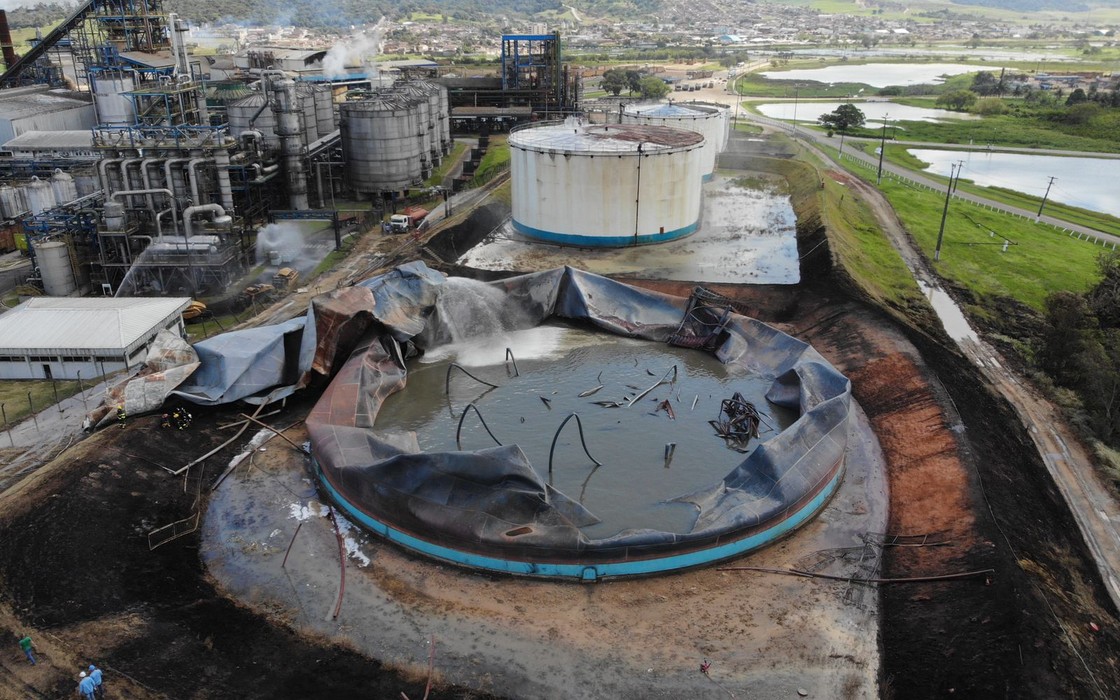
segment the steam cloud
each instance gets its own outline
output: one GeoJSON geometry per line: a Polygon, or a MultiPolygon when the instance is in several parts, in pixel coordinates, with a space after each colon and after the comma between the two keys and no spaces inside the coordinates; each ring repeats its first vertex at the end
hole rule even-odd
{"type": "Polygon", "coordinates": [[[376,65],[374,60],[379,50],[381,33],[379,24],[377,29],[367,32],[356,33],[331,47],[325,56],[323,62],[323,73],[326,78],[331,79],[343,78],[346,74],[346,67],[359,65],[363,66],[368,74],[372,75],[376,74],[376,65]]]}

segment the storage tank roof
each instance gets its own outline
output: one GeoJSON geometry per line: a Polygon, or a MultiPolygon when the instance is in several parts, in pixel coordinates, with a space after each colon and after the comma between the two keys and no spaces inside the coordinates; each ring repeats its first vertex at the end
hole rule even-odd
{"type": "Polygon", "coordinates": [[[371,112],[405,110],[409,109],[419,101],[415,95],[409,95],[392,92],[386,93],[373,93],[368,97],[357,100],[349,100],[340,104],[340,109],[344,111],[365,112],[371,112]]]}
{"type": "Polygon", "coordinates": [[[512,131],[508,141],[511,146],[536,151],[557,151],[592,154],[609,153],[637,153],[640,146],[643,153],[675,151],[699,146],[705,141],[701,133],[665,126],[638,124],[584,125],[559,124],[533,127],[512,131]]]}
{"type": "Polygon", "coordinates": [[[696,105],[683,105],[671,103],[659,104],[627,107],[624,113],[638,115],[645,117],[680,118],[701,118],[715,116],[719,114],[718,110],[712,107],[696,105]]]}

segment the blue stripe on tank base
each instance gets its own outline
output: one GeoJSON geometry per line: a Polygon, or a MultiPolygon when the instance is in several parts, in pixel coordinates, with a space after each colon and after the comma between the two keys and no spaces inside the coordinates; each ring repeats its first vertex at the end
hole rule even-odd
{"type": "Polygon", "coordinates": [[[843,464],[839,465],[830,481],[814,498],[798,510],[768,529],[745,538],[723,545],[685,553],[649,559],[603,563],[576,564],[538,563],[505,559],[457,550],[420,539],[395,529],[357,509],[342,496],[325,477],[317,461],[313,461],[318,482],[327,492],[331,501],[351,519],[370,531],[399,545],[427,556],[467,567],[520,575],[593,581],[603,578],[647,575],[696,567],[742,555],[772,543],[790,533],[805,523],[821,510],[839,486],[844,470],[843,464]]]}
{"type": "Polygon", "coordinates": [[[664,242],[685,237],[695,232],[699,226],[699,220],[687,226],[663,233],[615,236],[608,236],[568,234],[546,231],[529,226],[513,220],[513,227],[520,233],[530,238],[549,243],[580,247],[623,247],[664,242]]]}

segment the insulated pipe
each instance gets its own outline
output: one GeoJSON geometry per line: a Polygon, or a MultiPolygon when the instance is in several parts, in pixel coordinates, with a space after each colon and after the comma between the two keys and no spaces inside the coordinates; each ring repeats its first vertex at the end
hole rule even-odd
{"type": "MultiPolygon", "coordinates": [[[[164,161],[165,184],[168,190],[174,192],[175,188],[172,171],[172,164],[186,163],[189,162],[190,158],[172,158],[164,161]]],[[[170,204],[174,207],[175,201],[173,196],[170,204]]]]}
{"type": "Polygon", "coordinates": [[[130,178],[128,170],[131,165],[141,162],[143,158],[135,158],[121,159],[120,168],[122,179],[122,186],[124,190],[137,190],[142,188],[142,182],[133,183],[130,178]]]}
{"type": "Polygon", "coordinates": [[[231,211],[234,209],[232,190],[229,173],[230,161],[230,156],[228,151],[223,148],[215,152],[214,160],[219,191],[219,197],[222,205],[226,210],[231,211]]]}
{"type": "Polygon", "coordinates": [[[199,187],[199,177],[197,171],[197,166],[202,163],[213,163],[213,158],[193,158],[188,161],[187,167],[189,175],[192,194],[192,203],[196,205],[200,204],[199,187]]]}
{"type": "MultiPolygon", "coordinates": [[[[114,201],[119,201],[119,197],[144,194],[147,195],[158,193],[163,193],[167,195],[172,203],[170,209],[173,221],[177,232],[178,224],[174,203],[174,196],[170,189],[163,188],[151,188],[153,189],[123,190],[115,192],[110,195],[110,199],[114,201]]],[[[168,210],[164,210],[156,214],[157,228],[162,236],[159,217],[168,210]]]]}
{"type": "Polygon", "coordinates": [[[225,210],[220,204],[206,204],[188,207],[183,213],[185,238],[189,246],[189,242],[192,235],[192,219],[195,214],[203,212],[213,212],[218,216],[225,216],[225,210]]]}
{"type": "Polygon", "coordinates": [[[107,170],[109,166],[119,163],[123,159],[117,158],[107,158],[101,160],[98,164],[98,168],[102,184],[103,190],[106,194],[111,194],[111,182],[107,170]]]}
{"type": "MultiPolygon", "coordinates": [[[[159,158],[144,158],[140,164],[140,171],[144,188],[150,190],[152,189],[152,184],[149,175],[149,167],[151,163],[158,162],[159,158]]],[[[152,194],[148,194],[147,198],[149,210],[155,211],[155,203],[152,194]]]]}

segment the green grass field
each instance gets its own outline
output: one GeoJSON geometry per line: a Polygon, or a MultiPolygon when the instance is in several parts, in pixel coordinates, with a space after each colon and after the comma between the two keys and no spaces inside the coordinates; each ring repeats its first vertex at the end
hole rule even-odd
{"type": "MultiPolygon", "coordinates": [[[[60,381],[52,382],[48,380],[0,380],[0,404],[9,424],[14,424],[31,415],[31,406],[36,414],[54,403],[57,389],[57,399],[61,400],[77,394],[80,390],[79,381],[60,381]],[[30,392],[30,405],[28,397],[30,392]]],[[[91,377],[85,380],[84,385],[87,391],[96,378],[91,377]]],[[[0,446],[8,446],[5,437],[0,446]]]]}
{"type": "Polygon", "coordinates": [[[507,137],[503,135],[491,135],[490,140],[490,145],[481,160],[479,166],[469,184],[471,188],[482,186],[498,175],[501,171],[508,169],[510,161],[510,151],[507,141],[507,137]]]}
{"type": "MultiPolygon", "coordinates": [[[[980,305],[973,313],[998,314],[999,297],[1011,297],[1041,312],[1047,295],[1055,291],[1085,292],[1096,280],[1096,259],[1104,249],[1099,245],[1069,237],[1046,225],[983,209],[974,205],[954,200],[949,209],[940,261],[933,264],[938,274],[973,292],[980,305]],[[1005,253],[1002,249],[1004,238],[1012,242],[1005,253]]],[[[942,193],[922,190],[884,179],[880,187],[926,256],[933,261],[944,198],[942,193]]],[[[874,181],[874,168],[847,160],[844,165],[870,181],[874,181]]]]}

